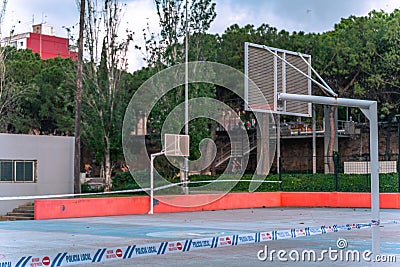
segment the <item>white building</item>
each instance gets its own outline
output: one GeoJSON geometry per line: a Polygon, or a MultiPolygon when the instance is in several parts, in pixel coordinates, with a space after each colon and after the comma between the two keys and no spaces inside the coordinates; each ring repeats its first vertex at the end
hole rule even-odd
{"type": "MultiPolygon", "coordinates": [[[[62,194],[73,193],[74,171],[74,137],[46,136],[0,134],[0,197],[30,196],[37,195],[62,194]]],[[[0,215],[4,214],[21,204],[28,202],[30,200],[0,200],[0,215]]]]}

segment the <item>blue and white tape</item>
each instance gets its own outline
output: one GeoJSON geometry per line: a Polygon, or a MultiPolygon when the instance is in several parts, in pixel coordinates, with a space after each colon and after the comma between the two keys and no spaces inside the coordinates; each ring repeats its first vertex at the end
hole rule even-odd
{"type": "MultiPolygon", "coordinates": [[[[62,251],[57,253],[45,255],[26,255],[22,257],[8,259],[3,257],[0,261],[0,267],[15,267],[48,266],[53,267],[92,263],[96,263],[126,259],[131,259],[136,257],[161,255],[175,253],[189,252],[195,250],[234,246],[279,240],[318,235],[336,232],[340,232],[368,228],[381,223],[375,221],[370,223],[352,224],[313,227],[285,230],[277,230],[261,232],[237,234],[233,235],[216,236],[207,238],[191,239],[148,244],[133,244],[128,246],[112,247],[109,248],[105,247],[77,252],[62,251]]],[[[400,220],[393,220],[384,223],[387,224],[400,224],[400,220]]]]}

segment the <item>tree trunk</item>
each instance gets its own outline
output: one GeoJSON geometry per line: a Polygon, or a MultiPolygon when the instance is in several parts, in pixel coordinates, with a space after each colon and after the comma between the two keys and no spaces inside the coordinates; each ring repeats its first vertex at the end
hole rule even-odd
{"type": "Polygon", "coordinates": [[[385,153],[389,158],[384,159],[386,160],[391,160],[391,131],[392,125],[391,120],[388,120],[388,123],[386,129],[386,146],[385,153]]]}
{"type": "Polygon", "coordinates": [[[270,157],[270,143],[270,139],[269,128],[270,124],[269,119],[270,114],[264,113],[260,113],[261,121],[258,122],[259,126],[257,132],[257,161],[256,175],[268,175],[269,173],[271,164],[270,163],[271,158],[270,157]]]}
{"type": "MultiPolygon", "coordinates": [[[[204,156],[205,158],[204,162],[211,162],[211,163],[208,167],[203,170],[201,170],[201,174],[212,174],[214,168],[216,167],[212,164],[216,161],[212,157],[213,154],[211,153],[214,144],[211,142],[210,141],[207,145],[206,150],[205,149],[206,153],[204,156]]],[[[216,140],[216,132],[214,126],[213,129],[211,131],[211,139],[216,140]]]]}
{"type": "Polygon", "coordinates": [[[105,186],[104,190],[105,192],[109,192],[111,189],[112,183],[111,179],[112,169],[111,164],[110,147],[110,143],[108,140],[108,138],[106,138],[106,149],[104,153],[105,158],[104,159],[104,168],[105,182],[105,186]]]}
{"type": "Polygon", "coordinates": [[[84,22],[85,8],[85,0],[81,0],[80,7],[80,15],[79,38],[78,46],[77,79],[77,87],[75,99],[76,103],[75,112],[75,134],[74,132],[75,139],[75,144],[74,167],[74,193],[77,194],[81,193],[80,174],[80,161],[81,157],[80,144],[80,133],[81,111],[82,92],[83,76],[82,74],[83,70],[83,35],[85,20],[84,22]]]}
{"type": "Polygon", "coordinates": [[[333,157],[335,145],[336,130],[335,125],[335,111],[336,107],[334,106],[330,106],[329,109],[329,113],[330,133],[330,138],[328,148],[328,154],[327,152],[328,160],[328,167],[329,173],[333,173],[334,171],[334,162],[333,157]]]}

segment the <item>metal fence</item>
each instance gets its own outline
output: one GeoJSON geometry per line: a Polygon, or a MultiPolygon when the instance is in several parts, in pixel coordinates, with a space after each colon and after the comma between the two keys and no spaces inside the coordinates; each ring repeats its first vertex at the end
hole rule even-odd
{"type": "MultiPolygon", "coordinates": [[[[315,158],[316,164],[316,173],[334,173],[336,171],[340,173],[351,174],[369,174],[370,160],[369,155],[358,155],[344,156],[337,154],[333,156],[321,156],[315,158]]],[[[294,173],[313,174],[313,156],[307,157],[308,156],[297,157],[285,156],[280,158],[280,171],[284,173],[294,173]]],[[[398,154],[386,154],[379,156],[379,167],[380,173],[393,173],[397,172],[397,168],[398,154]]]]}

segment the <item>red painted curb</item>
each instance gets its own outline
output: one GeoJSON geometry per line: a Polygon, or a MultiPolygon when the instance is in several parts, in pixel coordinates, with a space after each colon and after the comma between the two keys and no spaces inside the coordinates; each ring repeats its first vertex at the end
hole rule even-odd
{"type": "MultiPolygon", "coordinates": [[[[344,208],[370,208],[371,204],[371,200],[370,193],[336,192],[257,192],[253,193],[230,193],[220,197],[214,194],[185,195],[163,196],[157,196],[154,208],[154,213],[175,212],[184,212],[210,210],[239,209],[250,208],[275,207],[321,207],[344,208]],[[207,203],[209,199],[210,204],[196,205],[196,203],[207,203]]],[[[35,220],[46,219],[71,218],[102,216],[110,216],[140,214],[148,214],[150,201],[148,196],[133,196],[134,197],[98,198],[63,199],[51,200],[35,200],[35,220]]],[[[380,207],[396,209],[400,208],[400,193],[380,193],[380,207]]]]}

